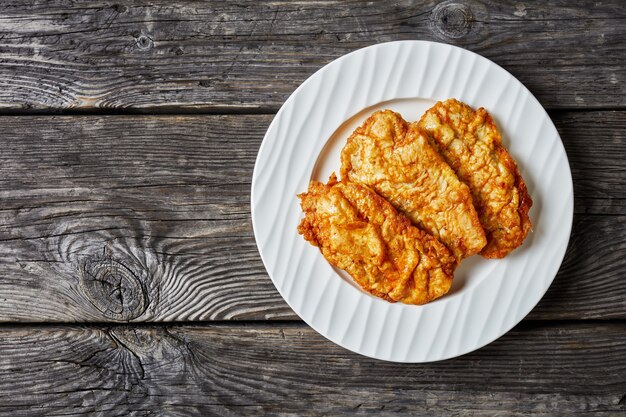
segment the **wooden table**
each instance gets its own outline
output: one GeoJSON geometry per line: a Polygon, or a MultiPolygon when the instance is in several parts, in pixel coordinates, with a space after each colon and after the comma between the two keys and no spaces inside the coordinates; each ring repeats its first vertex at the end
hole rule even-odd
{"type": "Polygon", "coordinates": [[[621,0],[556,2],[551,5],[486,0],[458,2],[254,2],[139,1],[126,4],[104,1],[56,1],[34,4],[2,2],[0,29],[0,414],[9,416],[96,415],[389,415],[396,414],[515,415],[533,412],[542,415],[626,415],[626,8],[621,0]],[[575,217],[569,250],[551,289],[529,317],[504,337],[472,354],[439,363],[404,365],[366,359],[328,342],[300,321],[278,294],[262,266],[251,230],[249,191],[255,157],[265,131],[280,105],[305,78],[336,57],[370,44],[402,39],[436,40],[459,45],[494,60],[523,82],[548,110],[561,135],[570,160],[575,186],[575,217]]]}

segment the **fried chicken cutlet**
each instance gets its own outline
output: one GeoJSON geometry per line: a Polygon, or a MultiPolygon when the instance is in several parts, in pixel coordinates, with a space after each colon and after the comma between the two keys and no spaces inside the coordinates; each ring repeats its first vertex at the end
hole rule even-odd
{"type": "Polygon", "coordinates": [[[479,252],[486,245],[486,237],[473,204],[469,188],[457,178],[456,174],[437,152],[415,123],[410,125],[398,114],[389,110],[374,112],[351,136],[341,153],[341,179],[364,184],[372,188],[412,221],[416,225],[436,237],[451,250],[458,262],[464,258],[479,252]]]}
{"type": "Polygon", "coordinates": [[[365,186],[346,181],[338,182],[334,174],[326,185],[312,180],[307,192],[299,195],[304,216],[297,230],[309,242],[319,247],[324,257],[333,265],[347,271],[364,290],[392,302],[398,301],[409,304],[424,304],[447,293],[451,285],[456,260],[447,248],[434,237],[412,225],[410,221],[396,211],[390,203],[365,186]]]}
{"type": "Polygon", "coordinates": [[[490,115],[485,109],[481,108],[474,112],[471,107],[455,99],[450,99],[438,103],[424,114],[419,122],[420,128],[427,132],[445,160],[454,170],[459,178],[469,186],[482,225],[487,235],[487,245],[481,250],[481,255],[487,258],[502,258],[522,244],[531,229],[531,222],[528,215],[532,202],[523,179],[514,160],[503,146],[501,136],[490,115]]]}

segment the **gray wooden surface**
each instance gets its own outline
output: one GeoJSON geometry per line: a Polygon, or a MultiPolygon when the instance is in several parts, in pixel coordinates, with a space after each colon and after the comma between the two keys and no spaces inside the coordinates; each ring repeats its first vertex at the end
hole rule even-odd
{"type": "Polygon", "coordinates": [[[372,1],[283,1],[261,2],[255,0],[221,1],[154,1],[140,0],[135,2],[83,1],[73,2],[56,0],[26,4],[5,2],[0,23],[0,33],[3,64],[0,68],[0,105],[18,111],[57,109],[129,109],[149,111],[274,111],[302,81],[326,63],[352,50],[380,42],[408,39],[422,39],[452,43],[473,50],[503,66],[527,85],[543,104],[552,108],[624,108],[626,104],[624,55],[626,51],[625,10],[622,0],[572,2],[563,0],[549,3],[487,0],[455,2],[372,1]]]}
{"type": "Polygon", "coordinates": [[[85,415],[212,415],[227,416],[250,415],[370,415],[374,416],[450,414],[459,415],[540,415],[545,416],[583,414],[623,416],[626,411],[624,386],[625,362],[614,359],[626,356],[626,323],[558,324],[536,322],[523,324],[487,347],[462,357],[433,364],[394,364],[362,357],[330,343],[309,328],[299,323],[270,325],[266,324],[138,327],[62,326],[2,328],[0,350],[0,411],[13,416],[85,415]]]}
{"type": "Polygon", "coordinates": [[[391,1],[379,2],[160,2],[50,1],[31,4],[0,2],[0,301],[0,415],[366,415],[425,414],[470,415],[569,415],[573,414],[626,415],[626,287],[623,283],[626,260],[626,6],[618,0],[598,2],[426,2],[391,1]],[[525,321],[498,341],[467,356],[435,364],[399,365],[364,358],[331,344],[302,323],[276,292],[260,261],[251,230],[249,196],[252,168],[264,133],[278,107],[305,78],[333,59],[362,46],[399,39],[428,39],[459,45],[488,57],[521,79],[548,110],[562,137],[570,161],[575,187],[575,219],[567,256],[550,290],[525,321]]]}

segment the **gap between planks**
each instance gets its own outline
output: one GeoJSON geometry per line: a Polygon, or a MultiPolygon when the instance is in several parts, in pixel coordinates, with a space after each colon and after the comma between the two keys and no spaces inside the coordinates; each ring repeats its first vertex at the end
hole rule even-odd
{"type": "MultiPolygon", "coordinates": [[[[26,329],[72,327],[120,329],[183,328],[207,328],[220,327],[268,329],[291,328],[309,328],[310,326],[301,320],[288,319],[282,320],[217,320],[213,321],[145,322],[133,322],[121,323],[100,321],[80,322],[38,322],[34,321],[22,322],[0,322],[0,332],[15,329],[26,329]]],[[[510,330],[530,330],[543,327],[563,327],[599,325],[626,325],[626,319],[620,318],[609,318],[605,319],[523,319],[510,330]]]]}
{"type": "MultiPolygon", "coordinates": [[[[280,107],[274,106],[250,108],[251,107],[233,107],[227,106],[225,107],[197,108],[199,109],[181,107],[169,107],[144,109],[136,108],[119,109],[107,108],[63,109],[56,110],[50,109],[35,109],[31,110],[17,109],[4,109],[0,111],[0,117],[31,116],[122,116],[130,115],[135,116],[188,116],[192,115],[207,116],[238,115],[274,115],[279,111],[280,107]]],[[[574,112],[578,113],[593,112],[613,112],[626,111],[626,106],[606,106],[594,107],[592,106],[583,108],[573,107],[569,108],[565,107],[555,108],[541,106],[548,112],[551,117],[555,114],[568,113],[574,112]]]]}

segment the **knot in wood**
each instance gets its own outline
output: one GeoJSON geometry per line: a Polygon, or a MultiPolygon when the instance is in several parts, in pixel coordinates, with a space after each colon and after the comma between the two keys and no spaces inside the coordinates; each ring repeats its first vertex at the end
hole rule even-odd
{"type": "Polygon", "coordinates": [[[152,48],[154,44],[153,39],[148,36],[144,35],[140,35],[136,40],[136,45],[138,49],[143,50],[148,50],[152,48]]]}
{"type": "Polygon", "coordinates": [[[134,319],[142,315],[145,311],[148,305],[146,288],[139,276],[130,269],[115,259],[91,259],[83,263],[80,283],[84,293],[91,303],[107,318],[120,321],[126,321],[134,319]]]}
{"type": "Polygon", "coordinates": [[[444,2],[435,7],[431,14],[431,22],[438,33],[446,38],[458,39],[463,37],[470,32],[474,18],[471,10],[468,5],[454,2],[444,2]]]}
{"type": "Polygon", "coordinates": [[[116,4],[112,6],[113,11],[119,14],[124,13],[129,9],[126,6],[118,4],[116,4]]]}

